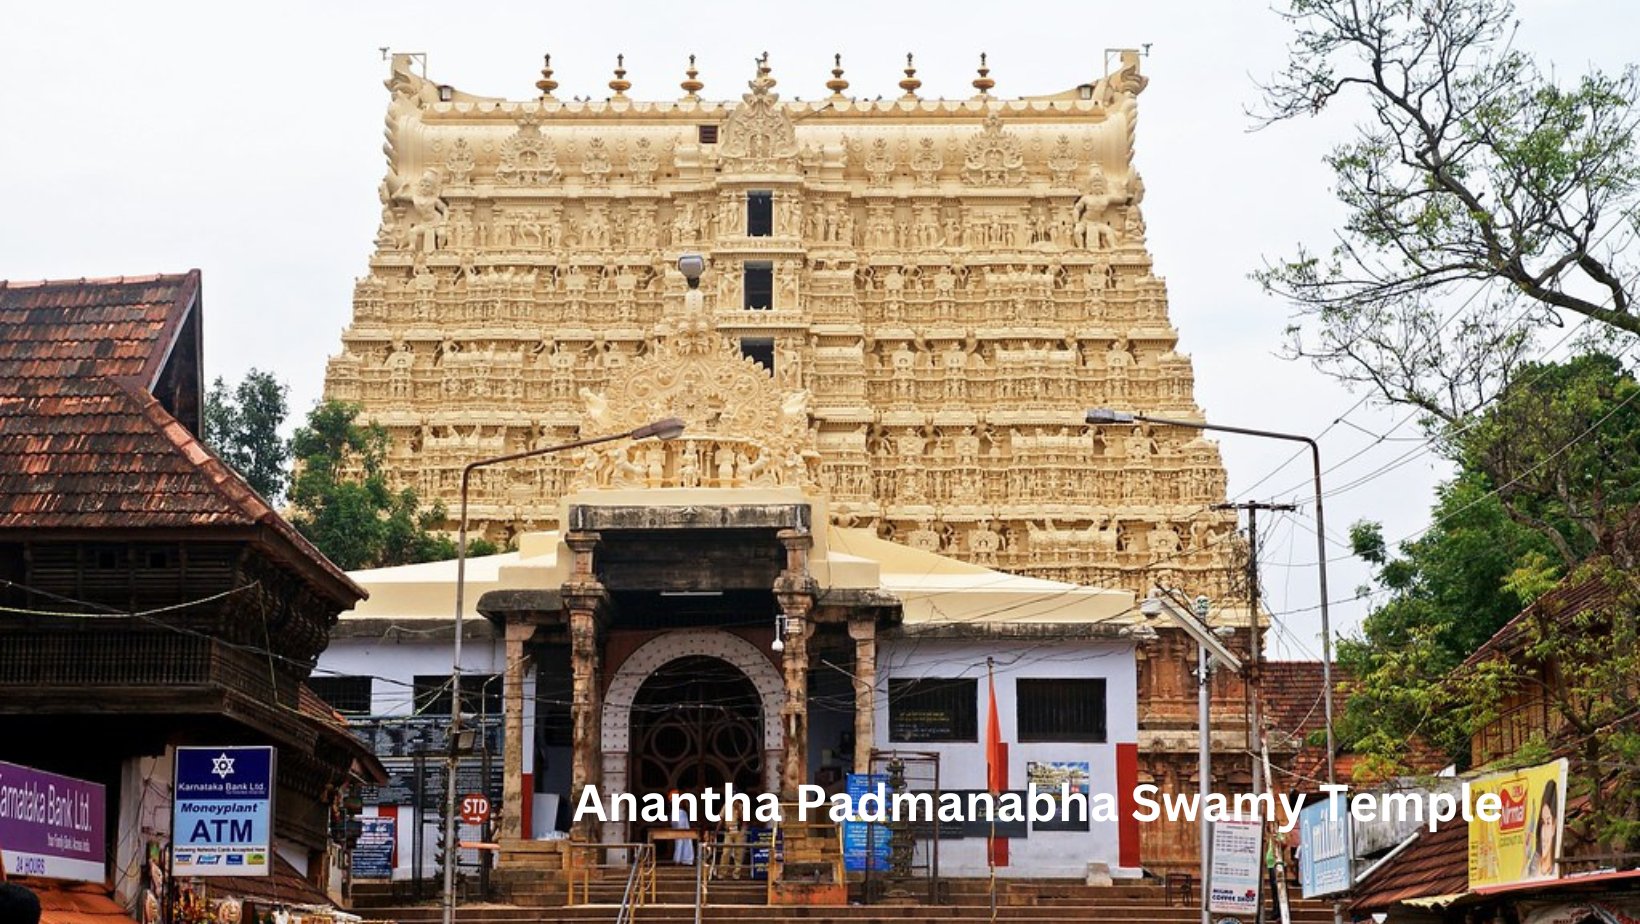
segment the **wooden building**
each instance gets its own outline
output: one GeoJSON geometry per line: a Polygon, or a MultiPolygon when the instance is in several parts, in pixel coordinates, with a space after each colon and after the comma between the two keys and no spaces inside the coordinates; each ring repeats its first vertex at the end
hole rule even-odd
{"type": "Polygon", "coordinates": [[[185,745],[273,745],[278,751],[274,838],[282,868],[308,880],[317,896],[333,890],[332,814],[350,781],[380,772],[374,758],[304,685],[339,615],[365,594],[199,441],[202,405],[200,273],[182,275],[31,283],[0,282],[0,608],[0,759],[106,786],[109,872],[117,897],[132,908],[138,900],[148,847],[168,840],[172,748],[185,745]]]}

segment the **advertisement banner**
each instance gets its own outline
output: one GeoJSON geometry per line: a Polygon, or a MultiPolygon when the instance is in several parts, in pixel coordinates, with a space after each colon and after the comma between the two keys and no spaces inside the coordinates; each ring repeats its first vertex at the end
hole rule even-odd
{"type": "Polygon", "coordinates": [[[1468,881],[1471,888],[1559,878],[1558,862],[1564,823],[1567,763],[1564,759],[1547,764],[1483,777],[1470,783],[1470,821],[1468,825],[1468,881]],[[1496,822],[1483,820],[1474,805],[1481,796],[1495,792],[1501,804],[1501,817],[1496,822]]]}
{"type": "Polygon", "coordinates": [[[177,748],[172,822],[173,848],[173,871],[176,876],[265,876],[271,874],[273,801],[275,757],[272,747],[189,748],[177,748]]]}
{"type": "MultiPolygon", "coordinates": [[[[1027,785],[1035,787],[1038,792],[1060,793],[1066,791],[1088,795],[1090,788],[1091,763],[1087,761],[1053,762],[1029,761],[1027,765],[1027,785]]],[[[1055,800],[1054,818],[1034,821],[1032,826],[1035,831],[1064,831],[1085,832],[1091,830],[1091,814],[1084,809],[1082,803],[1073,808],[1055,800]]]]}
{"type": "Polygon", "coordinates": [[[1344,892],[1351,888],[1353,845],[1351,834],[1351,818],[1344,797],[1335,794],[1326,801],[1307,805],[1301,811],[1299,817],[1300,845],[1298,856],[1299,875],[1303,898],[1312,898],[1344,892]]]}
{"type": "Polygon", "coordinates": [[[1208,886],[1209,912],[1253,916],[1258,911],[1262,860],[1262,822],[1255,820],[1225,820],[1212,823],[1210,879],[1208,886]]]}
{"type": "Polygon", "coordinates": [[[393,870],[396,851],[396,817],[365,816],[358,819],[361,825],[361,832],[351,854],[351,870],[354,877],[362,879],[391,879],[393,870]]]}
{"type": "Polygon", "coordinates": [[[7,874],[102,883],[106,876],[105,859],[107,846],[104,839],[105,791],[101,785],[0,761],[0,845],[7,874]]]}

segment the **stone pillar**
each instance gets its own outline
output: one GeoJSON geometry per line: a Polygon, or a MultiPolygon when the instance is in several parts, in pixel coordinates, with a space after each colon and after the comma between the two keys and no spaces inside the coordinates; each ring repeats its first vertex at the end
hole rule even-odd
{"type": "Polygon", "coordinates": [[[854,687],[855,705],[853,770],[857,773],[869,772],[870,755],[874,746],[876,669],[876,624],[874,616],[862,618],[850,618],[848,625],[849,636],[855,641],[854,687]]]}
{"type": "Polygon", "coordinates": [[[787,563],[776,583],[775,592],[786,621],[783,666],[785,701],[781,710],[784,741],[780,779],[780,795],[783,801],[796,801],[799,786],[806,782],[808,770],[808,735],[807,712],[808,658],[807,640],[811,629],[809,617],[814,598],[813,583],[808,570],[808,553],[812,545],[812,536],[805,530],[788,529],[780,532],[779,537],[786,550],[787,563]]]}
{"type": "Polygon", "coordinates": [[[522,783],[523,756],[526,748],[524,686],[527,671],[534,659],[527,654],[527,643],[533,637],[534,627],[525,623],[508,622],[505,629],[506,670],[504,676],[504,724],[503,791],[499,837],[503,840],[516,840],[527,836],[522,827],[523,788],[522,783]]]}
{"type": "MultiPolygon", "coordinates": [[[[585,787],[598,785],[601,779],[601,662],[600,625],[606,598],[605,590],[592,573],[592,554],[599,538],[596,533],[572,532],[564,538],[574,554],[570,580],[563,587],[562,596],[569,615],[572,674],[572,764],[571,811],[580,804],[585,787]]],[[[595,840],[597,833],[594,819],[574,823],[571,836],[580,840],[595,840]]]]}

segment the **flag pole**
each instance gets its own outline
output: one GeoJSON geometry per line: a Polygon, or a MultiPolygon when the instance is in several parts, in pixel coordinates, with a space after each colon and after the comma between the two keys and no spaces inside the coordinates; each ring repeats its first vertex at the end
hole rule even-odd
{"type": "Polygon", "coordinates": [[[987,729],[987,777],[988,788],[993,798],[990,814],[990,836],[987,843],[987,854],[989,870],[989,885],[990,923],[997,924],[996,869],[996,811],[995,798],[998,794],[998,773],[994,765],[996,745],[1000,741],[994,683],[994,659],[988,655],[986,660],[989,702],[989,713],[987,729]]]}

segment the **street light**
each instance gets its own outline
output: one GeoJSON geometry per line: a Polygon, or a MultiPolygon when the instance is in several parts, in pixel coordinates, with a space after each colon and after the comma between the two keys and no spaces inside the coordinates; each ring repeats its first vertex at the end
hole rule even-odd
{"type": "Polygon", "coordinates": [[[1319,449],[1315,440],[1307,436],[1179,419],[1157,417],[1136,413],[1121,412],[1105,408],[1093,408],[1086,411],[1085,420],[1090,425],[1144,422],[1159,425],[1218,431],[1305,443],[1310,447],[1314,474],[1314,493],[1323,651],[1324,715],[1326,730],[1326,766],[1328,784],[1336,784],[1335,771],[1333,725],[1333,696],[1331,670],[1331,639],[1328,600],[1327,562],[1319,449]]]}
{"type": "Polygon", "coordinates": [[[455,899],[454,895],[455,871],[458,854],[456,842],[456,814],[458,794],[456,775],[456,743],[461,723],[461,687],[465,567],[470,476],[478,468],[624,439],[640,440],[650,438],[673,441],[685,431],[685,421],[676,417],[669,417],[623,432],[590,438],[473,461],[463,468],[460,486],[460,501],[455,598],[455,622],[451,687],[450,747],[445,808],[445,855],[443,893],[443,924],[454,924],[455,899]]]}

